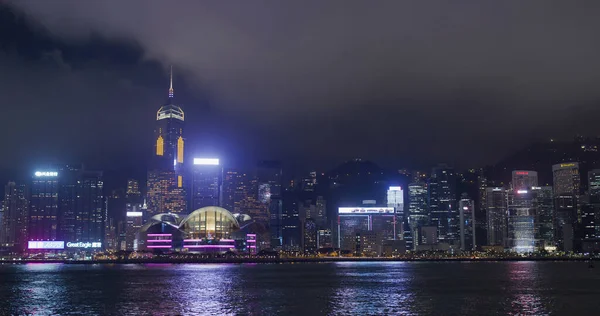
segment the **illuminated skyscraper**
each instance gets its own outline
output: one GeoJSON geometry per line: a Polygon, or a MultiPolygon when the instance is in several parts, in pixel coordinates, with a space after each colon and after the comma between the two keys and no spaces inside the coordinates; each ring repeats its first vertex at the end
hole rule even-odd
{"type": "Polygon", "coordinates": [[[507,215],[507,246],[513,251],[519,253],[529,253],[535,251],[537,245],[536,240],[538,226],[537,221],[537,217],[536,200],[533,192],[526,190],[510,190],[507,195],[508,199],[507,215]]]}
{"type": "Polygon", "coordinates": [[[222,170],[217,159],[209,159],[195,158],[193,162],[191,180],[191,206],[193,211],[203,207],[210,206],[219,206],[220,186],[222,170]]]}
{"type": "Polygon", "coordinates": [[[27,198],[27,186],[13,182],[9,182],[5,187],[4,203],[3,207],[4,211],[2,223],[0,227],[0,247],[7,248],[17,251],[22,251],[26,249],[27,239],[28,208],[29,204],[27,198]]]}
{"type": "Polygon", "coordinates": [[[559,250],[568,251],[573,251],[574,226],[578,219],[579,212],[578,212],[580,188],[580,183],[579,164],[575,162],[552,165],[554,183],[553,187],[554,191],[554,202],[555,206],[554,227],[555,241],[559,250]]]}
{"type": "Polygon", "coordinates": [[[476,245],[475,232],[475,213],[474,208],[475,202],[469,198],[464,194],[459,202],[460,222],[460,244],[461,250],[466,251],[470,251],[475,250],[476,245]]]}
{"type": "Polygon", "coordinates": [[[438,227],[438,236],[439,242],[445,242],[449,244],[453,244],[459,242],[459,218],[458,207],[456,201],[456,175],[453,169],[445,165],[441,165],[433,169],[428,185],[429,195],[429,199],[430,221],[431,225],[438,227]]]}
{"type": "Polygon", "coordinates": [[[501,187],[488,187],[486,190],[486,203],[487,233],[487,244],[491,246],[505,246],[506,242],[507,200],[507,193],[505,189],[501,187]]]}
{"type": "Polygon", "coordinates": [[[104,240],[105,216],[105,206],[104,202],[102,172],[84,170],[82,166],[67,165],[59,170],[59,222],[60,230],[59,239],[70,242],[101,242],[104,240]]]}
{"type": "Polygon", "coordinates": [[[266,214],[269,219],[268,225],[271,236],[271,247],[278,248],[283,245],[283,227],[282,222],[283,216],[282,193],[282,170],[281,163],[277,161],[261,161],[258,165],[258,193],[259,201],[267,206],[266,209],[266,214]]]}
{"type": "Polygon", "coordinates": [[[55,169],[50,171],[37,171],[32,178],[29,216],[28,240],[48,241],[57,240],[59,219],[58,195],[59,191],[58,173],[55,169]]]}
{"type": "Polygon", "coordinates": [[[155,134],[154,157],[155,155],[155,167],[164,170],[178,170],[184,162],[184,140],[183,136],[184,118],[184,113],[180,106],[174,104],[174,94],[172,76],[171,71],[169,94],[168,99],[165,105],[161,106],[157,112],[155,134]]]}
{"type": "Polygon", "coordinates": [[[555,214],[554,209],[553,188],[550,186],[545,186],[541,187],[532,187],[531,190],[535,196],[538,222],[538,231],[540,246],[545,248],[550,247],[550,249],[554,248],[554,216],[555,214]]]}
{"type": "Polygon", "coordinates": [[[396,222],[400,224],[396,227],[398,228],[397,232],[398,236],[395,238],[403,239],[403,228],[402,224],[405,220],[404,207],[404,193],[401,186],[390,186],[387,191],[387,206],[395,208],[396,216],[396,222]]]}
{"type": "Polygon", "coordinates": [[[416,182],[408,185],[408,204],[409,202],[408,210],[409,222],[410,226],[414,229],[423,226],[427,224],[429,219],[427,212],[427,198],[428,200],[427,184],[423,182],[416,182]]]}
{"type": "Polygon", "coordinates": [[[538,173],[534,171],[517,170],[512,172],[512,190],[527,190],[533,187],[538,186],[538,173]]]}
{"type": "Polygon", "coordinates": [[[139,185],[139,181],[135,179],[128,179],[127,182],[127,189],[126,194],[127,202],[130,203],[141,203],[142,199],[139,185]]]}
{"type": "Polygon", "coordinates": [[[157,112],[156,123],[156,127],[154,133],[155,138],[153,158],[151,165],[151,169],[148,173],[147,192],[148,211],[149,215],[169,212],[178,213],[183,213],[187,212],[186,197],[183,181],[184,145],[183,129],[184,121],[184,113],[180,106],[174,104],[174,97],[172,75],[171,71],[169,94],[168,99],[165,105],[161,106],[157,112]]]}

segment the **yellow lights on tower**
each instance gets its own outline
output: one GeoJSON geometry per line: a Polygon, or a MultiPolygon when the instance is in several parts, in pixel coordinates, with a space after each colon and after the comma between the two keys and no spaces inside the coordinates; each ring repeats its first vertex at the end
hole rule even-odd
{"type": "Polygon", "coordinates": [[[178,181],[178,188],[182,188],[183,185],[182,176],[180,175],[179,174],[177,179],[178,181]]]}
{"type": "Polygon", "coordinates": [[[177,162],[179,163],[183,163],[184,159],[184,141],[182,137],[181,136],[178,138],[177,145],[177,162]]]}
{"type": "Polygon", "coordinates": [[[164,140],[162,136],[159,136],[156,142],[156,155],[161,156],[165,155],[164,154],[164,140]]]}

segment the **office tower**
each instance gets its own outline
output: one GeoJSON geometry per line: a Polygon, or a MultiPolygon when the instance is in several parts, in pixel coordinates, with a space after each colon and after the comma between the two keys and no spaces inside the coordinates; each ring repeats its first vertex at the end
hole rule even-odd
{"type": "Polygon", "coordinates": [[[305,220],[303,227],[303,246],[304,252],[308,254],[312,254],[316,253],[318,244],[317,243],[317,225],[314,220],[309,218],[305,220]]]}
{"type": "Polygon", "coordinates": [[[302,191],[307,192],[314,192],[316,187],[317,181],[317,175],[316,171],[311,171],[308,176],[304,177],[301,181],[301,185],[302,191]]]}
{"type": "Polygon", "coordinates": [[[582,208],[582,219],[581,228],[582,226],[581,238],[585,240],[589,239],[593,239],[597,238],[597,234],[598,222],[597,224],[598,215],[597,217],[599,206],[592,204],[586,203],[581,206],[582,208]]]}
{"type": "Polygon", "coordinates": [[[117,226],[117,222],[114,218],[106,216],[105,226],[104,249],[107,250],[114,251],[118,250],[118,243],[117,226]]]}
{"type": "Polygon", "coordinates": [[[527,253],[535,251],[536,247],[536,240],[538,224],[536,222],[537,218],[535,200],[533,193],[527,190],[510,190],[507,195],[508,196],[507,211],[507,246],[513,251],[519,253],[527,253]]]}
{"type": "Polygon", "coordinates": [[[460,222],[460,245],[462,251],[470,251],[475,250],[476,245],[475,228],[475,212],[474,207],[475,203],[473,200],[469,199],[467,195],[464,193],[459,202],[460,222]]]}
{"type": "Polygon", "coordinates": [[[506,246],[506,232],[507,210],[507,193],[505,189],[501,187],[488,187],[486,190],[487,203],[486,201],[487,208],[486,212],[487,222],[487,244],[491,246],[506,246]]]}
{"type": "Polygon", "coordinates": [[[573,247],[573,243],[574,227],[577,222],[579,213],[578,211],[580,184],[579,165],[575,162],[556,164],[552,166],[554,183],[553,187],[554,191],[555,217],[554,215],[555,226],[554,224],[555,241],[559,250],[568,251],[572,251],[573,247]]]}
{"type": "Polygon", "coordinates": [[[8,248],[14,251],[21,252],[27,249],[28,211],[29,203],[27,199],[28,194],[26,185],[13,182],[8,182],[5,189],[3,208],[3,216],[0,234],[0,246],[4,248],[8,248]]]}
{"type": "Polygon", "coordinates": [[[238,184],[238,171],[230,168],[223,170],[223,178],[221,191],[220,204],[222,207],[234,213],[239,213],[240,211],[239,209],[235,210],[235,203],[236,191],[238,184]]]}
{"type": "Polygon", "coordinates": [[[156,214],[169,212],[178,213],[187,213],[186,194],[183,183],[184,145],[183,131],[184,121],[184,113],[180,106],[174,104],[174,100],[172,74],[171,72],[169,95],[167,103],[159,108],[156,119],[154,152],[150,170],[148,171],[147,192],[147,198],[149,214],[156,214]]]}
{"type": "Polygon", "coordinates": [[[282,170],[281,163],[277,161],[262,161],[258,163],[258,183],[259,201],[267,206],[267,212],[269,220],[269,229],[271,236],[271,247],[275,249],[282,247],[282,197],[282,170]]]}
{"type": "Polygon", "coordinates": [[[301,221],[299,215],[299,211],[298,198],[293,189],[283,191],[283,201],[282,222],[283,226],[282,228],[283,250],[288,251],[300,251],[302,244],[302,232],[301,221]]]}
{"type": "Polygon", "coordinates": [[[125,238],[125,250],[130,251],[137,250],[137,242],[136,235],[139,231],[143,223],[144,214],[146,210],[146,204],[128,204],[126,205],[127,209],[126,215],[125,238]]]}
{"type": "Polygon", "coordinates": [[[128,203],[141,203],[142,201],[142,195],[140,190],[139,181],[135,179],[128,179],[127,181],[126,198],[128,203]]]}
{"type": "Polygon", "coordinates": [[[535,171],[520,170],[512,171],[512,190],[527,190],[533,187],[538,187],[538,173],[535,171]]]}
{"type": "Polygon", "coordinates": [[[222,170],[219,164],[219,160],[215,158],[194,158],[193,162],[191,178],[191,202],[192,210],[196,210],[203,207],[210,206],[220,206],[220,182],[222,170]]]}
{"type": "Polygon", "coordinates": [[[106,211],[104,202],[102,172],[84,170],[83,166],[72,165],[68,165],[60,168],[59,185],[59,213],[60,239],[69,242],[103,242],[104,238],[105,215],[106,211]]]}
{"type": "MultiPolygon", "coordinates": [[[[404,223],[405,216],[404,211],[404,193],[401,186],[390,186],[387,191],[387,206],[395,209],[396,215],[396,223],[404,223]]],[[[397,234],[396,238],[403,239],[403,229],[397,229],[397,234]]],[[[398,228],[403,228],[401,224],[398,228]]]]}
{"type": "Polygon", "coordinates": [[[555,248],[554,239],[554,209],[553,188],[550,186],[545,186],[541,187],[532,187],[531,190],[536,200],[538,230],[538,238],[540,242],[540,246],[549,249],[555,248]]]}
{"type": "Polygon", "coordinates": [[[428,188],[429,194],[429,215],[431,225],[438,227],[438,236],[439,242],[444,242],[452,245],[459,241],[459,237],[458,226],[459,216],[456,203],[456,176],[453,169],[445,165],[440,165],[432,170],[431,176],[429,180],[428,188]]]}
{"type": "Polygon", "coordinates": [[[427,224],[429,219],[427,213],[427,203],[428,197],[427,184],[423,182],[416,182],[408,185],[408,214],[409,224],[413,229],[427,224]]]}
{"type": "Polygon", "coordinates": [[[338,235],[337,244],[340,249],[354,251],[358,249],[369,249],[377,254],[381,253],[381,249],[384,241],[396,239],[396,218],[394,208],[386,207],[342,207],[338,208],[338,223],[337,227],[338,235]]]}
{"type": "Polygon", "coordinates": [[[333,238],[332,234],[331,229],[319,229],[317,233],[317,247],[318,249],[325,248],[333,248],[333,238]]]}
{"type": "Polygon", "coordinates": [[[600,169],[594,169],[588,172],[588,195],[590,199],[590,201],[589,199],[590,204],[600,204],[600,169]]]}
{"type": "Polygon", "coordinates": [[[36,171],[33,176],[30,192],[30,202],[28,224],[28,240],[33,241],[52,241],[57,240],[58,236],[59,214],[59,180],[58,182],[59,173],[55,169],[47,171],[36,171]]]}
{"type": "Polygon", "coordinates": [[[161,106],[157,112],[156,120],[154,152],[154,168],[162,170],[178,170],[184,162],[184,140],[183,136],[184,118],[184,112],[181,107],[174,103],[172,72],[171,72],[169,93],[167,101],[165,105],[161,106]]]}
{"type": "Polygon", "coordinates": [[[317,196],[315,203],[315,216],[314,218],[319,228],[323,227],[328,226],[327,209],[327,202],[323,196],[317,196]]]}
{"type": "Polygon", "coordinates": [[[487,191],[488,181],[487,177],[483,174],[483,170],[480,170],[477,178],[478,196],[477,206],[475,209],[475,234],[478,245],[487,245],[487,219],[486,215],[487,205],[487,191]]]}
{"type": "Polygon", "coordinates": [[[186,206],[187,205],[181,176],[176,176],[174,171],[168,171],[152,170],[148,172],[147,190],[148,216],[164,213],[176,213],[181,214],[185,213],[187,209],[186,206]]]}

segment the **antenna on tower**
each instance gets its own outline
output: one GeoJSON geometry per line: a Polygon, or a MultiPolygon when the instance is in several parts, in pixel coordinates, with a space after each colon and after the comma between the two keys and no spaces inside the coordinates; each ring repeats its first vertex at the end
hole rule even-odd
{"type": "Polygon", "coordinates": [[[173,84],[173,77],[172,64],[170,67],[170,83],[169,94],[169,98],[173,98],[174,97],[173,84]]]}

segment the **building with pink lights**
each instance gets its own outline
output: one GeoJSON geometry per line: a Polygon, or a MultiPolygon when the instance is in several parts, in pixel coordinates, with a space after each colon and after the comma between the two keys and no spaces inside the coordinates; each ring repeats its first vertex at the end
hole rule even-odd
{"type": "Polygon", "coordinates": [[[152,217],[140,230],[137,235],[137,251],[170,251],[204,253],[220,253],[241,251],[249,253],[256,253],[256,235],[249,234],[245,235],[235,234],[241,229],[238,221],[230,212],[223,208],[215,206],[202,207],[182,219],[176,214],[159,214],[152,217]]]}

